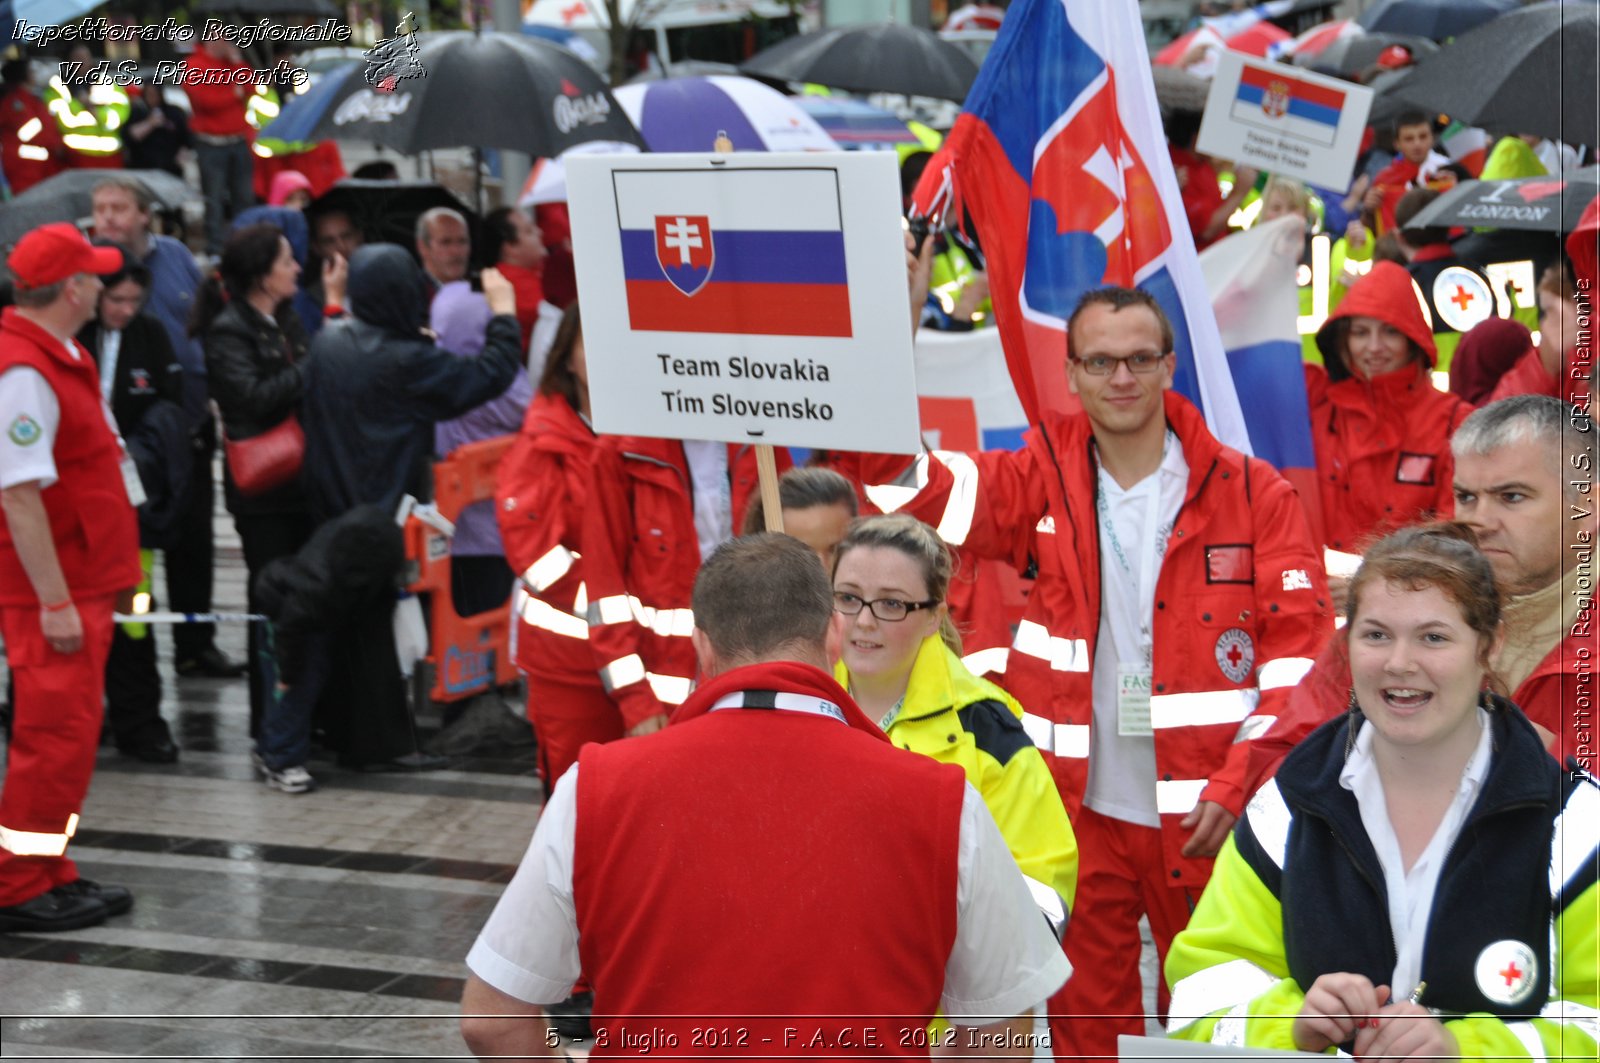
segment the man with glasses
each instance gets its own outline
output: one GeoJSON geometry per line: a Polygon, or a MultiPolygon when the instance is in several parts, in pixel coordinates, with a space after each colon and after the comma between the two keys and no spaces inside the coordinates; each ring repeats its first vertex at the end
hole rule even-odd
{"type": "Polygon", "coordinates": [[[7,771],[0,794],[0,931],[64,931],[92,925],[132,907],[128,890],[83,880],[64,851],[75,830],[96,760],[102,715],[102,693],[115,598],[141,581],[135,508],[144,497],[104,400],[94,363],[72,337],[95,313],[103,275],[118,271],[124,258],[115,248],[93,248],[73,225],[61,223],[39,227],[22,238],[6,262],[15,281],[15,304],[0,315],[0,627],[15,688],[7,771]]]}
{"type": "MultiPolygon", "coordinates": [[[[1171,390],[1175,365],[1172,327],[1154,299],[1142,290],[1107,288],[1086,293],[1069,320],[1068,384],[1083,406],[1080,415],[1047,414],[1019,451],[920,458],[904,475],[926,484],[901,508],[936,526],[946,541],[1010,563],[1037,579],[1000,682],[1026,707],[1025,725],[1049,764],[1071,814],[1081,853],[1077,903],[1063,943],[1077,975],[1050,1003],[1056,1057],[1116,1057],[1118,1033],[1142,1033],[1138,923],[1146,914],[1162,959],[1208,879],[1213,858],[1243,808],[1248,754],[1331,631],[1331,612],[1319,555],[1292,487],[1268,465],[1219,444],[1194,406],[1171,390]]],[[[864,482],[892,481],[900,465],[873,458],[864,482]]]]}

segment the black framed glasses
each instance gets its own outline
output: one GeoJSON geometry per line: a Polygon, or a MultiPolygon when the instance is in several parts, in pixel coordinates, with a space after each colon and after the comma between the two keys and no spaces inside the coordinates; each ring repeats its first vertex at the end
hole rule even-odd
{"type": "Polygon", "coordinates": [[[1105,355],[1093,355],[1081,358],[1073,355],[1072,360],[1082,366],[1085,372],[1097,376],[1112,376],[1119,365],[1126,365],[1131,372],[1137,375],[1145,375],[1158,371],[1165,355],[1146,352],[1141,352],[1136,354],[1120,357],[1105,355]]]}
{"type": "Polygon", "coordinates": [[[857,595],[847,592],[837,591],[833,593],[835,611],[848,615],[858,615],[865,606],[880,621],[895,622],[904,620],[911,612],[931,608],[939,604],[938,600],[931,600],[910,602],[895,598],[885,598],[866,600],[857,595]]]}

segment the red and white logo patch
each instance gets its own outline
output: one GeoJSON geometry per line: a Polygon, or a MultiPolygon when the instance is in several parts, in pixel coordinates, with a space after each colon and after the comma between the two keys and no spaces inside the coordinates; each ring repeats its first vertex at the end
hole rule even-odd
{"type": "Polygon", "coordinates": [[[1215,648],[1216,663],[1226,678],[1235,683],[1244,683],[1253,671],[1254,649],[1251,636],[1241,628],[1229,628],[1219,636],[1215,648]]]}
{"type": "Polygon", "coordinates": [[[1397,482],[1410,484],[1431,485],[1435,483],[1435,455],[1401,452],[1398,459],[1395,478],[1397,482]]]}
{"type": "Polygon", "coordinates": [[[1508,1006],[1520,1005],[1533,993],[1537,983],[1537,960],[1531,948],[1524,943],[1513,939],[1504,939],[1492,943],[1484,948],[1476,961],[1474,973],[1477,986],[1486,998],[1495,1003],[1508,1006]]]}

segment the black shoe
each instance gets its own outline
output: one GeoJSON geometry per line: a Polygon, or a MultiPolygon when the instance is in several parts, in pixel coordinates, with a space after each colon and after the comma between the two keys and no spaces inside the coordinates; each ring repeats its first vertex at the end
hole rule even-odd
{"type": "Polygon", "coordinates": [[[175,672],[182,677],[235,678],[243,675],[247,669],[245,662],[234,660],[214,646],[210,646],[195,656],[178,660],[175,664],[175,672]]]}
{"type": "Polygon", "coordinates": [[[419,752],[400,756],[388,761],[341,764],[352,770],[367,773],[423,772],[443,769],[448,766],[449,760],[443,756],[419,752]]]}
{"type": "Polygon", "coordinates": [[[569,1040],[580,1041],[593,1037],[591,1022],[593,1006],[593,993],[588,991],[574,994],[558,1004],[545,1005],[543,1009],[550,1027],[561,1036],[569,1040]]]}
{"type": "Polygon", "coordinates": [[[0,907],[0,932],[16,931],[37,933],[75,930],[99,924],[108,916],[106,905],[98,898],[85,895],[69,896],[53,890],[16,905],[0,907]]]}
{"type": "Polygon", "coordinates": [[[70,899],[86,898],[97,900],[105,907],[107,916],[117,916],[129,912],[133,904],[133,897],[130,890],[125,887],[114,885],[105,885],[89,880],[81,878],[54,888],[51,892],[59,897],[70,899]]]}
{"type": "Polygon", "coordinates": [[[119,753],[145,763],[158,764],[170,764],[176,762],[179,756],[179,748],[167,737],[154,742],[138,746],[118,747],[119,753]]]}

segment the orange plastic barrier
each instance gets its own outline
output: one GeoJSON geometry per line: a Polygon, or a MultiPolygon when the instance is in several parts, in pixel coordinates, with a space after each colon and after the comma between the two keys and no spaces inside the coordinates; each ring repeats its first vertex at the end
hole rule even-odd
{"type": "MultiPolygon", "coordinates": [[[[417,690],[436,703],[451,703],[515,681],[518,674],[509,652],[509,603],[469,618],[457,615],[451,599],[450,539],[412,515],[404,527],[409,591],[428,595],[429,653],[418,665],[417,690]]],[[[515,437],[511,434],[464,445],[433,465],[434,504],[440,514],[453,523],[464,508],[475,502],[494,498],[497,465],[515,437]]]]}

